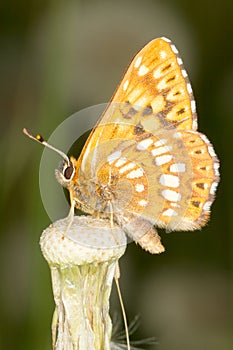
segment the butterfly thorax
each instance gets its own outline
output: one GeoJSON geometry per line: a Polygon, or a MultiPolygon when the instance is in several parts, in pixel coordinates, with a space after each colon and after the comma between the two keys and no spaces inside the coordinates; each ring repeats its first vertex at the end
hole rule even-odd
{"type": "Polygon", "coordinates": [[[74,182],[73,191],[74,191],[73,195],[77,201],[81,209],[89,213],[93,214],[98,213],[98,215],[104,214],[104,216],[108,215],[112,212],[114,205],[118,198],[117,187],[119,179],[117,175],[109,165],[106,163],[102,166],[101,166],[94,176],[90,178],[83,172],[79,168],[76,178],[74,182]]]}
{"type": "Polygon", "coordinates": [[[93,178],[88,177],[85,172],[82,172],[79,162],[74,157],[70,157],[69,165],[65,160],[56,171],[56,176],[58,181],[63,187],[67,188],[70,194],[70,200],[73,201],[76,208],[93,215],[97,213],[100,217],[101,213],[105,216],[112,213],[114,202],[116,200],[117,194],[116,188],[118,181],[118,177],[111,167],[106,163],[102,166],[93,178]]]}

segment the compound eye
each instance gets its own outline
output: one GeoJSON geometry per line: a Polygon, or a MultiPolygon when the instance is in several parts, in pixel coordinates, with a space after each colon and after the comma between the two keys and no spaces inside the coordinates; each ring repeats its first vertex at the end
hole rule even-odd
{"type": "Polygon", "coordinates": [[[64,175],[65,179],[69,180],[71,177],[73,173],[73,169],[74,170],[72,166],[67,166],[65,170],[64,171],[64,175]]]}

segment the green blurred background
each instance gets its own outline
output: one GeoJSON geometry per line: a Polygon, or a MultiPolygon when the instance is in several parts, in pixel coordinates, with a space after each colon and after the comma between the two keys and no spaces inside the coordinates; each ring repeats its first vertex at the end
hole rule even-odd
{"type": "MultiPolygon", "coordinates": [[[[218,2],[203,0],[189,1],[183,0],[151,1],[90,1],[15,0],[1,3],[1,57],[1,157],[1,219],[0,252],[1,266],[0,311],[0,349],[37,350],[51,349],[50,323],[54,306],[48,266],[42,257],[38,243],[41,231],[51,223],[41,203],[39,184],[39,167],[42,148],[24,137],[21,130],[25,126],[48,137],[63,120],[80,109],[109,100],[124,70],[134,54],[150,40],[159,36],[168,36],[178,47],[193,86],[199,117],[199,130],[208,135],[221,161],[221,181],[212,211],[211,221],[202,231],[168,234],[160,231],[167,252],[159,256],[151,256],[134,244],[130,244],[125,255],[121,260],[121,286],[129,321],[137,314],[141,314],[141,324],[135,338],[155,336],[159,344],[151,348],[163,350],[229,350],[233,348],[232,297],[233,242],[232,237],[232,184],[233,78],[233,2],[229,0],[218,2]]],[[[121,313],[114,288],[111,306],[112,312],[121,313]]],[[[48,177],[53,177],[54,173],[48,173],[48,177]]]]}

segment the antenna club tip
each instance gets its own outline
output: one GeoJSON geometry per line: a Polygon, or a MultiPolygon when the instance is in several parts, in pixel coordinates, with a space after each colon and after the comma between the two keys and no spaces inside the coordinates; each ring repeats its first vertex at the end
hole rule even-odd
{"type": "Polygon", "coordinates": [[[44,141],[43,137],[39,134],[37,134],[35,138],[40,142],[43,143],[41,142],[45,142],[44,141]]]}
{"type": "Polygon", "coordinates": [[[26,128],[22,128],[24,129],[22,130],[24,134],[32,139],[33,139],[41,143],[45,142],[44,141],[44,138],[39,134],[38,134],[34,137],[26,128]]]}
{"type": "Polygon", "coordinates": [[[22,129],[23,133],[30,138],[38,142],[51,149],[57,153],[61,156],[62,156],[65,161],[70,165],[70,161],[68,156],[63,152],[57,149],[51,145],[47,143],[44,139],[40,134],[38,134],[35,136],[34,136],[25,128],[22,129]]]}

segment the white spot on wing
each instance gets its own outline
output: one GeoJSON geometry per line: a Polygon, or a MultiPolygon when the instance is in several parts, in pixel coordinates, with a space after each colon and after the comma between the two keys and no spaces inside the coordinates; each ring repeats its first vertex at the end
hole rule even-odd
{"type": "Polygon", "coordinates": [[[138,203],[139,205],[144,207],[149,203],[145,200],[140,200],[138,203]]]}
{"type": "Polygon", "coordinates": [[[174,53],[177,54],[178,54],[178,51],[176,47],[174,47],[176,46],[172,44],[171,47],[174,53]]]}
{"type": "Polygon", "coordinates": [[[176,188],[179,186],[179,177],[174,175],[162,174],[160,177],[160,183],[164,186],[176,188]]]}
{"type": "MultiPolygon", "coordinates": [[[[143,96],[139,98],[138,98],[136,102],[137,107],[141,106],[144,107],[148,104],[148,98],[147,96],[143,96]]],[[[135,109],[137,109],[136,107],[135,109]]],[[[139,109],[140,111],[140,108],[139,109]]]]}
{"type": "Polygon", "coordinates": [[[207,201],[207,203],[206,201],[203,207],[203,210],[208,211],[209,211],[212,203],[211,201],[207,201]]]}
{"type": "Polygon", "coordinates": [[[127,164],[121,168],[120,167],[119,173],[121,173],[121,174],[129,170],[133,169],[136,165],[134,162],[131,162],[127,164]]]}
{"type": "Polygon", "coordinates": [[[181,198],[181,197],[180,193],[177,193],[176,191],[168,189],[166,189],[162,191],[162,196],[166,199],[172,202],[176,202],[180,200],[181,198]]]}
{"type": "Polygon", "coordinates": [[[145,189],[143,184],[136,184],[135,188],[137,193],[138,191],[140,193],[144,191],[144,189],[145,189]]]}
{"type": "Polygon", "coordinates": [[[186,170],[186,165],[183,163],[175,163],[171,165],[170,168],[170,172],[179,172],[177,173],[181,172],[185,172],[186,170]]]}
{"type": "Polygon", "coordinates": [[[141,151],[146,150],[153,142],[153,140],[149,138],[150,139],[145,139],[139,142],[136,148],[141,151]]]}
{"type": "Polygon", "coordinates": [[[158,68],[158,69],[154,71],[153,75],[155,79],[158,79],[163,75],[160,68],[158,68]]]}
{"type": "Polygon", "coordinates": [[[171,156],[173,155],[167,154],[169,155],[164,155],[156,157],[155,160],[156,165],[159,166],[163,165],[171,161],[173,157],[171,156]]]}
{"type": "Polygon", "coordinates": [[[179,56],[177,59],[178,64],[181,65],[183,64],[183,62],[181,58],[179,56]]]}
{"type": "Polygon", "coordinates": [[[171,203],[169,204],[173,207],[176,207],[180,208],[180,205],[176,203],[171,203]]]}
{"type": "Polygon", "coordinates": [[[206,144],[210,144],[210,143],[207,137],[205,136],[207,135],[201,134],[200,135],[202,139],[206,144]]]}
{"type": "Polygon", "coordinates": [[[162,145],[166,144],[167,140],[166,139],[162,139],[160,140],[155,142],[154,145],[156,147],[162,146],[162,145]]]}
{"type": "Polygon", "coordinates": [[[167,87],[167,83],[165,79],[162,79],[157,85],[157,89],[160,90],[162,90],[166,88],[167,87]]]}
{"type": "Polygon", "coordinates": [[[142,56],[139,56],[136,61],[134,65],[135,68],[138,68],[140,65],[142,60],[142,56]]]}
{"type": "Polygon", "coordinates": [[[216,155],[214,150],[212,146],[208,146],[208,150],[210,155],[213,157],[217,156],[216,155]]]}
{"type": "Polygon", "coordinates": [[[138,178],[143,176],[144,174],[143,169],[141,168],[137,168],[139,169],[136,169],[127,174],[126,177],[130,179],[138,178]]]}
{"type": "Polygon", "coordinates": [[[138,75],[141,76],[146,75],[144,74],[148,73],[149,69],[149,67],[148,69],[145,65],[141,65],[138,71],[138,75]]]}
{"type": "Polygon", "coordinates": [[[128,87],[129,83],[129,80],[126,80],[123,86],[123,90],[126,91],[128,87]]]}
{"type": "Polygon", "coordinates": [[[165,216],[177,216],[178,214],[176,211],[170,208],[166,210],[165,210],[162,215],[165,216]]]}
{"type": "Polygon", "coordinates": [[[167,55],[166,51],[161,51],[160,53],[160,57],[163,59],[164,59],[168,56],[167,55]]]}
{"type": "Polygon", "coordinates": [[[116,167],[119,167],[123,165],[127,162],[127,159],[125,158],[122,158],[118,159],[118,160],[115,164],[116,167]]]}
{"type": "Polygon", "coordinates": [[[210,189],[210,194],[214,195],[216,191],[218,184],[217,182],[213,182],[210,189]]]}
{"type": "Polygon", "coordinates": [[[219,176],[219,168],[220,166],[218,162],[215,162],[213,165],[216,177],[217,176],[219,176]]]}
{"type": "Polygon", "coordinates": [[[195,131],[197,128],[197,120],[195,120],[197,119],[193,120],[192,127],[195,131]]]}
{"type": "Polygon", "coordinates": [[[163,40],[169,43],[171,42],[171,40],[165,37],[162,37],[163,40]]]}
{"type": "Polygon", "coordinates": [[[151,150],[151,152],[153,156],[161,155],[161,154],[169,152],[169,148],[166,146],[161,146],[163,147],[156,148],[151,150]]]}
{"type": "Polygon", "coordinates": [[[192,88],[190,83],[187,84],[187,89],[189,94],[192,94],[192,88]]]}
{"type": "Polygon", "coordinates": [[[111,164],[119,158],[121,157],[121,151],[117,151],[111,154],[107,157],[108,163],[111,164]]]}
{"type": "Polygon", "coordinates": [[[196,111],[196,105],[195,100],[191,100],[191,109],[193,113],[196,111]]]}
{"type": "Polygon", "coordinates": [[[182,74],[185,79],[187,76],[188,76],[186,70],[184,69],[182,69],[182,74]]]}
{"type": "MultiPolygon", "coordinates": [[[[140,89],[136,89],[136,88],[132,90],[128,96],[129,102],[131,102],[133,105],[136,100],[137,102],[138,97],[141,95],[141,91],[140,89]]],[[[133,107],[136,108],[136,106],[133,107]]]]}

